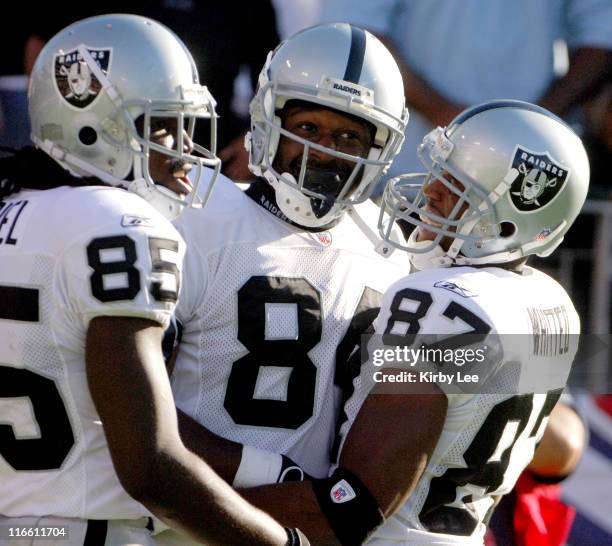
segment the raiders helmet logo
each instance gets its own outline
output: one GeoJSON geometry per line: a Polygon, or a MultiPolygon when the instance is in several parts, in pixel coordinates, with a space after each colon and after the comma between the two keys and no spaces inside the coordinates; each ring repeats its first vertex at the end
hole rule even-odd
{"type": "Polygon", "coordinates": [[[546,205],[557,195],[566,182],[569,175],[569,171],[553,160],[547,152],[538,154],[518,146],[515,153],[510,169],[514,179],[510,188],[510,198],[515,207],[522,212],[528,212],[537,210],[546,205]]]}
{"type": "MultiPolygon", "coordinates": [[[[54,61],[54,76],[57,89],[61,96],[70,104],[78,108],[87,108],[99,96],[102,86],[89,66],[78,51],[75,49],[68,52],[56,55],[54,61]]],[[[111,48],[96,49],[86,48],[90,55],[104,73],[108,74],[111,54],[111,48]]]]}

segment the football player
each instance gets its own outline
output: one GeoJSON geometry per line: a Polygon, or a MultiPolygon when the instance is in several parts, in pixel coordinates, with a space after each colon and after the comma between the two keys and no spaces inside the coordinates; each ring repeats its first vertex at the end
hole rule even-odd
{"type": "MultiPolygon", "coordinates": [[[[517,101],[494,101],[463,111],[448,127],[436,129],[424,139],[419,151],[429,171],[421,185],[414,185],[415,174],[391,180],[385,191],[382,205],[393,221],[402,221],[415,228],[402,248],[408,251],[416,271],[387,290],[375,326],[376,334],[367,348],[370,356],[378,345],[390,349],[395,342],[417,349],[447,349],[454,359],[429,363],[422,355],[409,366],[394,356],[378,379],[369,359],[356,383],[356,395],[346,408],[352,425],[343,444],[339,466],[329,483],[331,492],[347,471],[360,477],[376,506],[388,518],[371,536],[368,544],[482,544],[485,527],[497,498],[511,490],[520,473],[530,461],[565,382],[576,350],[580,322],[568,294],[556,281],[526,264],[529,255],[548,256],[559,246],[585,201],[589,178],[588,158],[579,137],[560,119],[540,107],[517,101]],[[419,379],[391,392],[379,378],[396,375],[398,370],[412,370],[419,379]],[[460,362],[468,349],[484,351],[482,365],[460,362]],[[475,376],[477,383],[471,388],[457,384],[462,374],[475,376]],[[361,406],[360,398],[374,383],[374,389],[361,406]],[[421,371],[433,368],[438,375],[432,375],[418,376],[421,371]],[[448,372],[456,378],[454,385],[442,378],[448,372]]],[[[351,509],[329,511],[339,532],[360,513],[357,503],[351,509]]],[[[380,221],[381,234],[387,239],[390,225],[380,221]]]]}
{"type": "Polygon", "coordinates": [[[180,285],[184,242],[169,221],[136,194],[156,203],[167,214],[195,202],[187,171],[210,166],[206,181],[209,191],[220,164],[213,151],[190,142],[196,119],[215,121],[214,100],[198,80],[191,54],[173,33],[153,20],[131,15],[107,15],[76,22],[50,39],[35,63],[29,96],[32,137],[38,150],[26,149],[0,163],[0,423],[0,541],[5,544],[60,543],[75,545],[149,544],[151,540],[151,512],[200,541],[228,544],[300,544],[300,535],[295,529],[284,529],[267,515],[249,505],[180,442],[173,399],[161,352],[162,333],[174,310],[180,285]],[[80,73],[88,73],[88,94],[76,94],[67,79],[78,62],[80,73]]]}
{"type": "MultiPolygon", "coordinates": [[[[177,405],[183,412],[181,433],[189,448],[203,456],[223,476],[238,489],[308,476],[325,478],[337,447],[335,436],[343,419],[342,406],[357,372],[348,365],[348,355],[378,312],[380,296],[405,270],[405,256],[386,258],[390,245],[373,246],[379,209],[366,199],[401,147],[407,119],[402,80],[395,60],[378,39],[361,29],[344,23],[316,26],[296,34],[271,52],[259,78],[259,86],[251,105],[251,131],[247,138],[251,169],[259,178],[244,193],[230,181],[220,177],[208,207],[204,211],[186,210],[174,224],[187,242],[185,273],[177,315],[183,326],[183,336],[171,381],[177,405]]],[[[269,489],[262,504],[287,519],[292,519],[284,506],[288,500],[281,487],[269,489]]],[[[292,509],[309,521],[298,496],[292,509]]]]}
{"type": "MultiPolygon", "coordinates": [[[[380,231],[387,242],[409,250],[415,273],[395,283],[384,295],[369,353],[386,340],[408,345],[451,350],[451,355],[465,357],[464,348],[485,350],[485,358],[471,390],[442,383],[438,362],[415,361],[425,367],[426,380],[378,386],[374,376],[379,368],[383,376],[406,371],[405,364],[391,360],[388,367],[372,368],[372,360],[365,362],[353,384],[355,391],[343,410],[348,418],[341,426],[341,456],[330,477],[313,472],[311,460],[294,458],[312,474],[310,482],[291,482],[242,490],[249,500],[277,515],[286,524],[302,526],[314,543],[356,545],[368,540],[371,544],[481,544],[486,522],[497,498],[510,490],[522,470],[528,464],[563,387],[575,352],[580,321],[567,294],[555,281],[524,263],[530,254],[547,256],[559,245],[585,200],[590,172],[582,142],[563,121],[539,107],[513,100],[489,103],[466,111],[446,128],[427,136],[420,151],[430,170],[422,185],[411,184],[418,174],[398,179],[388,187],[382,204],[393,220],[416,226],[407,243],[398,245],[382,213],[380,231]],[[483,339],[492,342],[486,353],[483,339]],[[542,186],[532,188],[534,179],[542,186]]],[[[282,481],[283,464],[245,447],[237,476],[282,481]]],[[[267,403],[264,379],[257,372],[254,394],[267,403]]],[[[250,333],[255,314],[238,321],[250,333]]],[[[458,365],[458,360],[445,364],[457,378],[458,365]]],[[[266,319],[276,311],[271,304],[263,309],[266,319]]],[[[267,325],[257,332],[263,336],[273,331],[267,325]]],[[[254,350],[267,347],[267,337],[254,350]]]]}

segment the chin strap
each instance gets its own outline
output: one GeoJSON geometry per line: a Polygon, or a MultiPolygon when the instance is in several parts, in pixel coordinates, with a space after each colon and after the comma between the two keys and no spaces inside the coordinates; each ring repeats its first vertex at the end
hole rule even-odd
{"type": "MultiPolygon", "coordinates": [[[[427,252],[417,253],[419,252],[409,252],[409,258],[412,265],[419,271],[435,268],[446,268],[456,263],[456,260],[447,255],[440,245],[437,245],[427,252]]],[[[409,236],[406,246],[413,249],[426,248],[431,246],[431,241],[416,241],[418,229],[414,229],[409,236]]]]}
{"type": "Polygon", "coordinates": [[[110,185],[124,187],[124,181],[114,177],[110,174],[66,151],[62,147],[47,139],[41,140],[32,135],[32,140],[37,147],[45,152],[65,169],[77,176],[93,176],[110,185]]]}
{"type": "Polygon", "coordinates": [[[337,211],[337,207],[333,206],[328,213],[320,218],[317,218],[312,208],[311,198],[301,192],[298,188],[293,186],[292,182],[297,185],[294,177],[289,173],[282,173],[283,180],[278,180],[276,176],[270,171],[264,171],[264,177],[270,184],[274,188],[276,201],[277,205],[284,215],[294,223],[307,228],[323,228],[336,220],[339,216],[337,211]]]}
{"type": "MultiPolygon", "coordinates": [[[[484,256],[471,258],[460,255],[453,257],[450,256],[438,245],[427,253],[409,253],[411,265],[418,270],[423,270],[435,268],[444,268],[452,266],[468,266],[489,265],[493,266],[514,261],[532,254],[529,250],[536,247],[535,243],[530,243],[518,249],[504,251],[484,256]]],[[[416,241],[415,237],[416,229],[411,234],[408,241],[411,248],[425,247],[430,245],[432,241],[416,241]]],[[[557,244],[543,253],[536,253],[540,256],[545,256],[549,254],[563,241],[561,237],[557,244]]],[[[544,246],[539,242],[537,246],[544,246]]],[[[553,236],[557,234],[553,231],[553,236]]]]}
{"type": "Polygon", "coordinates": [[[178,195],[163,186],[157,185],[154,187],[147,183],[145,179],[139,178],[129,183],[127,190],[136,194],[148,203],[165,217],[169,220],[173,220],[179,216],[184,206],[176,202],[178,195]]]}
{"type": "MultiPolygon", "coordinates": [[[[459,255],[455,257],[450,256],[444,251],[440,245],[436,245],[433,249],[424,253],[409,253],[411,265],[418,271],[436,268],[447,268],[453,266],[488,265],[493,265],[513,261],[524,256],[523,250],[506,251],[477,258],[470,258],[459,255]]],[[[431,241],[416,241],[415,229],[411,234],[408,241],[411,248],[427,247],[431,245],[431,241]]]]}

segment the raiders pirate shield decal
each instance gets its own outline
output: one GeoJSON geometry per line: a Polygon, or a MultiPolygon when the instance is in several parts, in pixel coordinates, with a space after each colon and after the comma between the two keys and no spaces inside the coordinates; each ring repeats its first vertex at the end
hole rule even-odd
{"type": "MultiPolygon", "coordinates": [[[[76,48],[71,51],[56,55],[54,61],[54,75],[56,86],[61,96],[70,104],[78,108],[86,108],[98,97],[102,88],[101,84],[76,48]]],[[[108,72],[111,54],[111,48],[86,48],[93,59],[105,74],[108,72]]]]}
{"type": "Polygon", "coordinates": [[[556,196],[567,180],[569,171],[553,160],[547,152],[541,153],[534,153],[518,145],[509,170],[515,173],[515,177],[510,189],[510,198],[517,210],[524,212],[534,211],[546,205],[556,196]]]}

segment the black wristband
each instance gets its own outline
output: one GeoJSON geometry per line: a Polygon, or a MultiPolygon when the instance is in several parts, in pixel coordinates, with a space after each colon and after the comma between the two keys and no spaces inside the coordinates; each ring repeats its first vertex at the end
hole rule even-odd
{"type": "Polygon", "coordinates": [[[330,478],[312,481],[312,486],[320,507],[337,538],[343,546],[356,546],[361,545],[372,531],[384,521],[384,516],[376,501],[370,492],[357,476],[345,469],[339,467],[330,478]]]}
{"type": "Polygon", "coordinates": [[[286,545],[287,546],[310,546],[309,542],[305,535],[297,528],[293,528],[285,527],[288,539],[286,545]]]}

